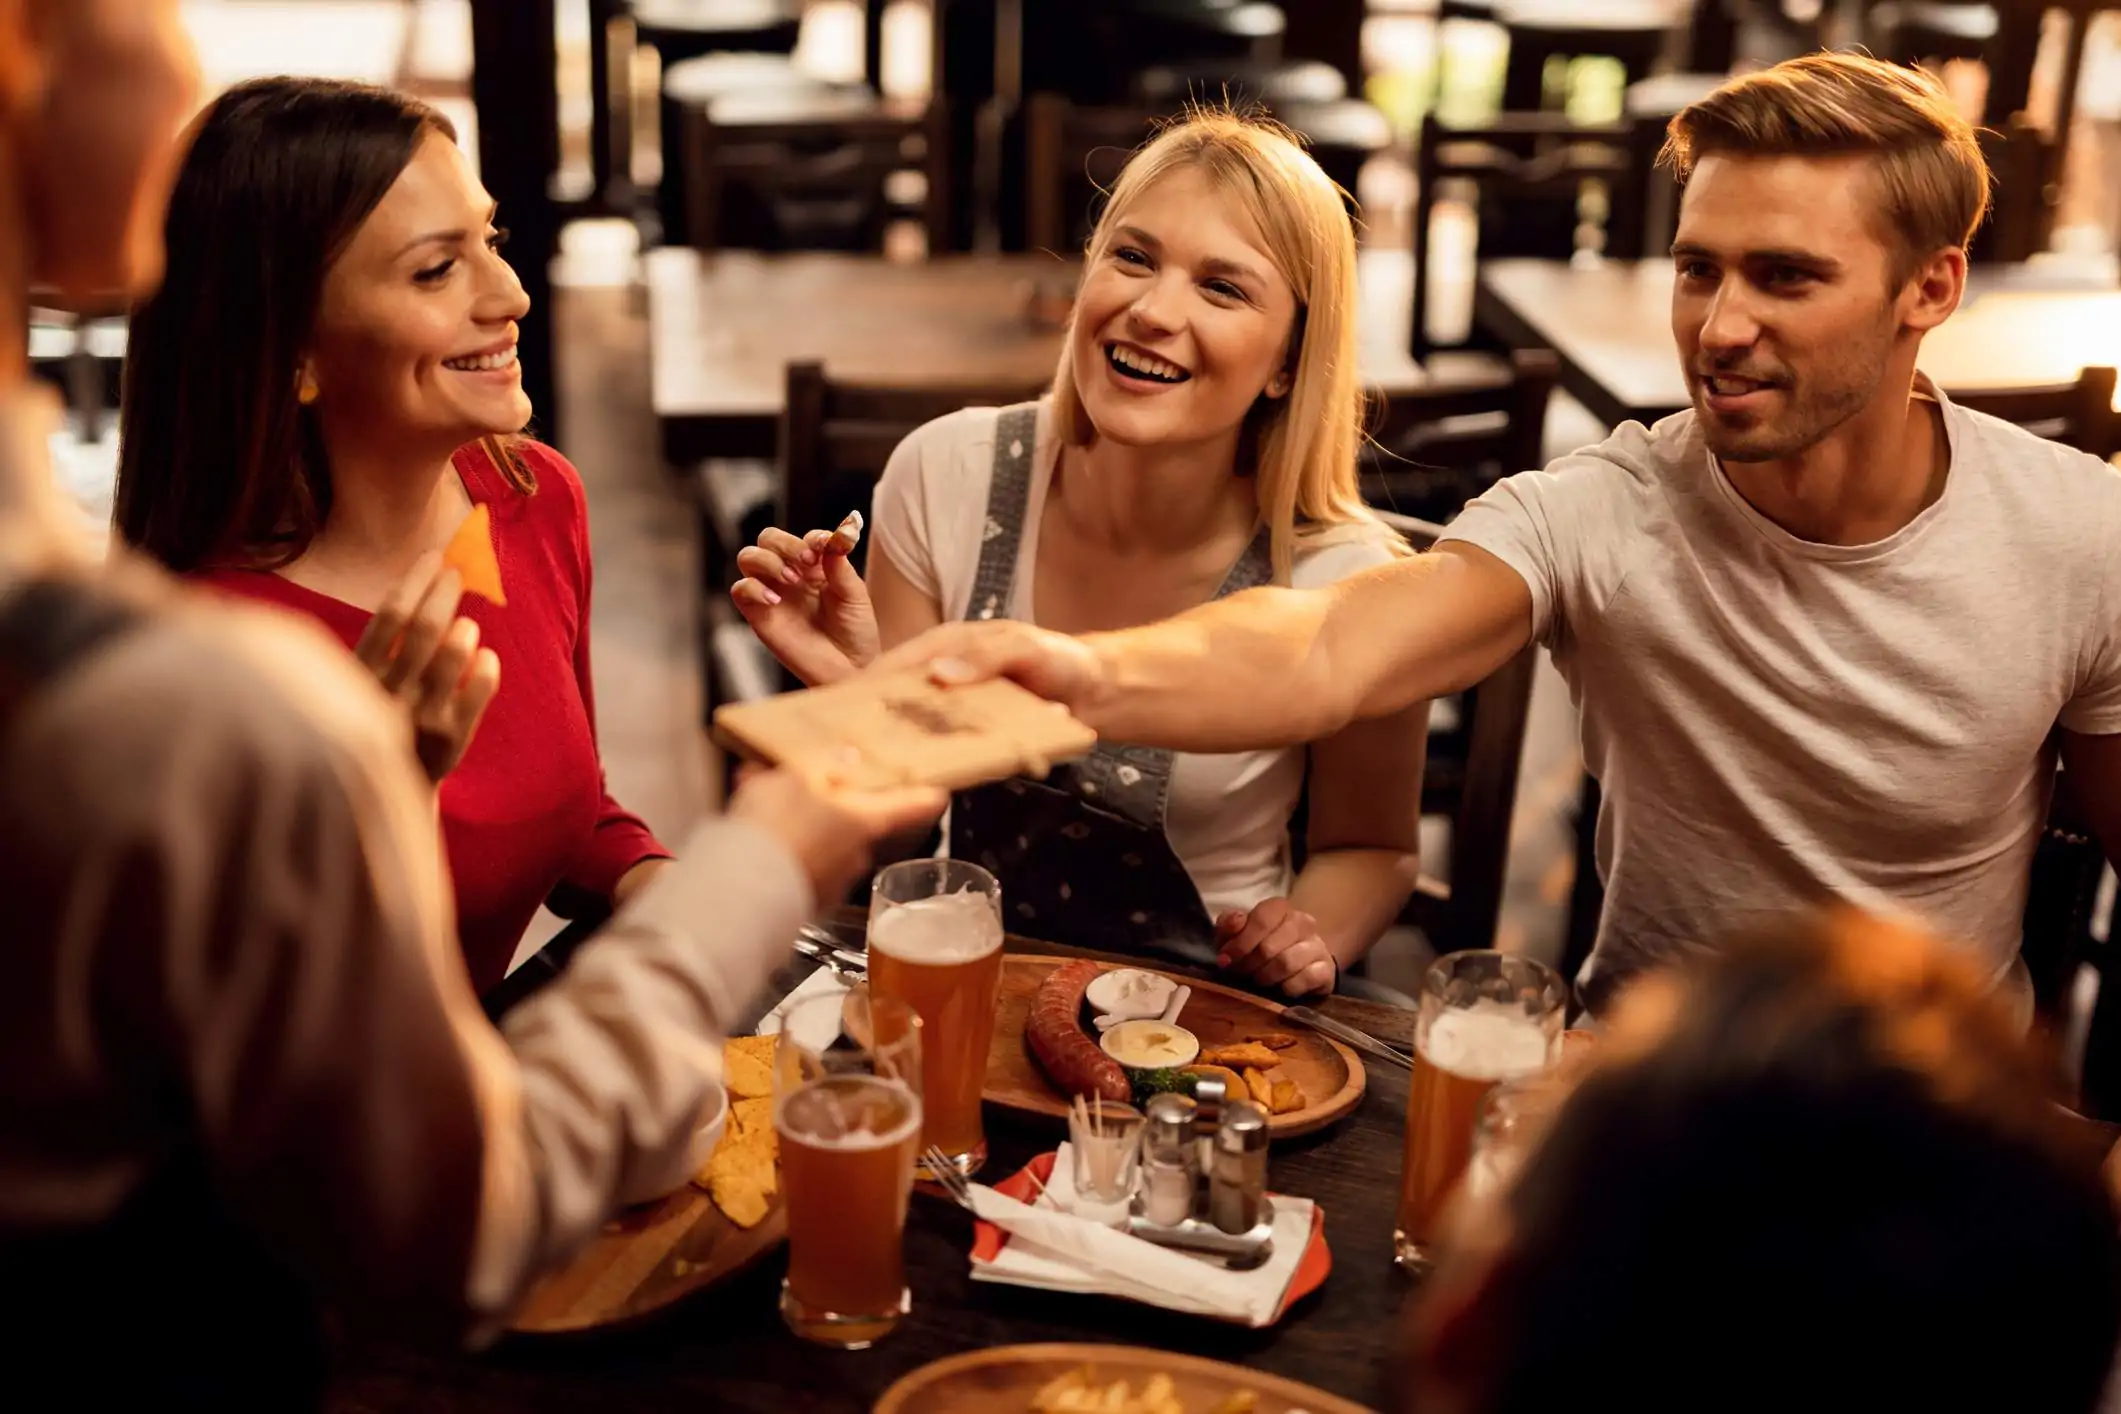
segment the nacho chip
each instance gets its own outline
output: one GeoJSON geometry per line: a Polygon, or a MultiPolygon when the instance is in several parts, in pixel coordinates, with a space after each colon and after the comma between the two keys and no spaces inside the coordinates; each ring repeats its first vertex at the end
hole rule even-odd
{"type": "Polygon", "coordinates": [[[724,1045],[724,1084],[732,1099],[770,1098],[773,1090],[772,1065],[777,1036],[732,1037],[724,1045]]]}
{"type": "Polygon", "coordinates": [[[745,1230],[754,1227],[766,1217],[771,1207],[768,1196],[741,1174],[716,1175],[709,1185],[710,1194],[716,1206],[732,1222],[745,1230]]]}
{"type": "Polygon", "coordinates": [[[484,502],[474,506],[443,551],[443,564],[458,571],[465,592],[480,595],[496,605],[505,606],[506,600],[492,539],[489,508],[484,502]]]}
{"type": "Polygon", "coordinates": [[[1248,1097],[1249,1088],[1243,1077],[1235,1071],[1223,1066],[1203,1063],[1191,1065],[1183,1068],[1189,1072],[1217,1079],[1223,1083],[1225,1090],[1225,1099],[1243,1099],[1248,1097]]]}
{"type": "Polygon", "coordinates": [[[749,1133],[754,1130],[761,1131],[770,1136],[773,1132],[772,1100],[770,1096],[759,1096],[732,1101],[729,1127],[725,1132],[749,1133]]]}
{"type": "Polygon", "coordinates": [[[1281,1060],[1271,1048],[1257,1042],[1244,1043],[1209,1047],[1201,1054],[1200,1063],[1217,1065],[1234,1069],[1257,1068],[1271,1069],[1279,1065],[1281,1060]]]}

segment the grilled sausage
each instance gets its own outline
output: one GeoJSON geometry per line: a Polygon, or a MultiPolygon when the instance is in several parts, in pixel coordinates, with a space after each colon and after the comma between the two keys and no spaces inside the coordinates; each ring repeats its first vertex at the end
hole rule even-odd
{"type": "Polygon", "coordinates": [[[1131,1100],[1132,1090],[1123,1068],[1086,1035],[1078,1020],[1087,984],[1101,971],[1095,962],[1083,961],[1066,964],[1050,973],[1034,997],[1026,1028],[1026,1037],[1035,1058],[1057,1086],[1070,1095],[1096,1096],[1123,1104],[1131,1100]]]}

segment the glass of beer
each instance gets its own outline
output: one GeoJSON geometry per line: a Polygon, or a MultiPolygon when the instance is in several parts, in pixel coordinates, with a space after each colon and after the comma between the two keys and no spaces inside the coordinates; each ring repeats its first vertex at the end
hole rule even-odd
{"type": "Polygon", "coordinates": [[[926,859],[895,864],[879,872],[873,886],[868,933],[869,983],[877,995],[897,998],[912,1006],[923,1022],[924,1068],[924,1145],[935,1145],[966,1176],[978,1172],[986,1158],[980,1101],[998,1006],[1003,954],[999,883],[989,871],[964,861],[926,859]]]}
{"type": "Polygon", "coordinates": [[[814,998],[789,1010],[776,1048],[774,1113],[786,1210],[789,1262],[779,1301],[784,1322],[800,1337],[841,1348],[863,1349],[892,1330],[911,1307],[903,1270],[903,1234],[921,1129],[921,1022],[910,1006],[857,987],[844,994],[814,998]]]}
{"type": "Polygon", "coordinates": [[[1433,1267],[1445,1208],[1468,1165],[1483,1100],[1496,1084],[1541,1072],[1559,1055],[1568,989],[1557,971],[1533,959],[1489,950],[1470,950],[1441,957],[1427,972],[1419,1004],[1414,1062],[1410,1079],[1402,1184],[1394,1236],[1396,1263],[1404,1270],[1421,1274],[1433,1267]]]}

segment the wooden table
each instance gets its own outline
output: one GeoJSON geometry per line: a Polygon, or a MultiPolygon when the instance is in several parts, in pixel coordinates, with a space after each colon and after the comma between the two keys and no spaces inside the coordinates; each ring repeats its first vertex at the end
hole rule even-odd
{"type": "MultiPolygon", "coordinates": [[[[1273,1149],[1270,1180],[1277,1189],[1316,1199],[1324,1209],[1334,1268],[1324,1287],[1273,1327],[1259,1332],[1115,1300],[973,1283],[968,1276],[971,1218],[940,1199],[916,1195],[907,1223],[906,1258],[915,1311],[898,1331],[869,1352],[836,1352],[800,1342],[781,1325],[775,1302],[786,1259],[780,1253],[729,1284],[679,1303],[640,1328],[575,1338],[516,1338],[478,1357],[365,1346],[346,1351],[327,1406],[338,1414],[431,1411],[715,1410],[769,1414],[857,1414],[905,1372],[948,1354],[1014,1342],[1084,1341],[1146,1345],[1242,1363],[1383,1408],[1402,1327],[1398,1313],[1414,1286],[1392,1266],[1391,1231],[1400,1170],[1406,1071],[1372,1064],[1365,1099],[1340,1125],[1273,1149]]],[[[990,1182],[1009,1174],[1065,1136],[1049,1124],[1032,1124],[989,1108],[990,1182]]],[[[1382,1039],[1411,1047],[1413,1012],[1336,997],[1321,1009],[1382,1039]]],[[[803,962],[779,974],[751,1021],[808,974],[803,962]]],[[[1011,938],[1010,949],[1065,954],[1069,949],[1011,938]]]]}
{"type": "MultiPolygon", "coordinates": [[[[1612,261],[1585,268],[1551,261],[1512,259],[1484,263],[1479,270],[1474,316],[1477,323],[1514,347],[1551,347],[1561,362],[1561,384],[1601,420],[1613,426],[1630,419],[1648,423],[1690,405],[1669,324],[1673,269],[1669,260],[1612,261]]],[[[1925,338],[1919,366],[1947,391],[1989,391],[2070,383],[2085,366],[2121,365],[2121,299],[2111,268],[2035,261],[2024,265],[1975,268],[1959,312],[1925,338]]]]}
{"type": "MultiPolygon", "coordinates": [[[[835,376],[906,384],[1034,382],[1052,375],[1062,342],[1059,327],[1029,318],[1026,307],[1035,289],[1066,300],[1075,288],[1081,262],[1046,254],[943,256],[917,263],[838,253],[775,254],[665,247],[646,256],[653,402],[668,460],[680,466],[706,456],[772,457],[784,400],[785,368],[793,360],[821,359],[835,376]]],[[[1361,260],[1360,338],[1362,371],[1381,393],[1406,392],[1428,381],[1407,352],[1412,287],[1411,258],[1403,251],[1364,251],[1361,260]]]]}

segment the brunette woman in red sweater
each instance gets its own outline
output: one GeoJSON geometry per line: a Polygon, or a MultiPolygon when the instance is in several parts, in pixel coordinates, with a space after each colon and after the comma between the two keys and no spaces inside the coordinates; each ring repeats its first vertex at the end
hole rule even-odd
{"type": "Polygon", "coordinates": [[[533,415],[515,364],[516,323],[528,300],[499,250],[505,236],[445,117],[423,104],[380,89],[315,80],[265,79],[230,89],[201,116],[168,211],[168,276],[131,324],[115,520],[123,537],[180,573],[315,617],[337,633],[407,702],[438,795],[464,950],[476,989],[493,990],[542,902],[572,914],[621,902],[667,860],[667,850],[606,792],[595,738],[589,650],[591,567],[582,485],[564,456],[519,434],[533,415]],[[505,606],[468,593],[439,554],[476,506],[487,508],[505,606]]]}

